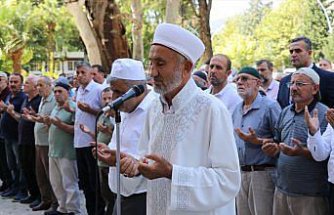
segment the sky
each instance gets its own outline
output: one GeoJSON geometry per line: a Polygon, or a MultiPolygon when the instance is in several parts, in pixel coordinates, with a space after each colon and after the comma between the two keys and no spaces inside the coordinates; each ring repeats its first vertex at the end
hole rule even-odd
{"type": "MultiPolygon", "coordinates": [[[[224,24],[224,23],[228,18],[233,16],[239,14],[243,13],[248,7],[249,9],[249,4],[250,0],[212,0],[212,5],[210,17],[210,23],[211,31],[212,35],[216,33],[223,28],[224,24]]],[[[270,1],[273,1],[274,5],[274,7],[278,5],[283,1],[281,0],[263,0],[264,4],[270,1]]]]}

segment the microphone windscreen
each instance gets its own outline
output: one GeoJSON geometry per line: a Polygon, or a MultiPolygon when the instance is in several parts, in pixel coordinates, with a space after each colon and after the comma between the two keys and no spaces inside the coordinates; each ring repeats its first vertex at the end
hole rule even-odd
{"type": "Polygon", "coordinates": [[[135,85],[133,88],[135,92],[136,96],[138,96],[142,94],[145,90],[145,89],[144,85],[135,85]]]}

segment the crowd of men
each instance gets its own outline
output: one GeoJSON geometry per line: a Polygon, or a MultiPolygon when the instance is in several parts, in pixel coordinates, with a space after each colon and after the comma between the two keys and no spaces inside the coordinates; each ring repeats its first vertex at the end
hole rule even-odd
{"type": "MultiPolygon", "coordinates": [[[[31,75],[24,79],[20,73],[8,74],[0,71],[0,106],[1,114],[0,135],[0,178],[2,182],[0,193],[3,198],[12,198],[14,202],[29,204],[33,211],[44,211],[45,215],[72,214],[83,214],[80,205],[80,189],[84,193],[86,210],[89,215],[116,214],[118,210],[127,215],[201,214],[224,215],[236,214],[243,215],[323,215],[334,214],[334,74],[318,67],[312,60],[312,43],[307,37],[298,37],[290,41],[289,47],[291,63],[297,70],[278,81],[273,78],[274,63],[266,59],[258,60],[254,67],[246,66],[236,73],[232,69],[232,62],[226,54],[216,54],[208,61],[206,70],[193,73],[195,65],[205,48],[201,40],[188,31],[174,24],[160,24],[156,29],[149,54],[148,72],[154,86],[147,85],[147,77],[142,62],[128,58],[118,59],[113,62],[111,71],[107,79],[101,66],[84,63],[77,65],[75,79],[70,81],[63,77],[54,81],[44,76],[38,77],[31,75]],[[117,188],[116,150],[117,136],[114,128],[116,112],[120,111],[121,121],[119,128],[121,187],[121,208],[117,208],[116,200],[117,188]],[[143,86],[143,93],[126,101],[116,110],[112,110],[100,115],[101,108],[124,94],[135,85],[143,86]]],[[[325,60],[318,65],[326,64],[325,60]]]]}

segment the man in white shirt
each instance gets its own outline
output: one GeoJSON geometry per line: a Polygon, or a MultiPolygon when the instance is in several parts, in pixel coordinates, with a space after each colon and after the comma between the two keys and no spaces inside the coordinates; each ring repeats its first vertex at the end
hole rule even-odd
{"type": "MultiPolygon", "coordinates": [[[[120,138],[120,145],[122,154],[126,153],[134,156],[138,154],[138,145],[140,136],[144,126],[143,121],[144,121],[148,110],[155,96],[153,92],[149,92],[146,87],[146,78],[142,62],[131,59],[118,59],[113,62],[111,74],[110,74],[108,81],[113,92],[113,100],[123,95],[134,85],[144,85],[145,89],[144,93],[123,103],[119,109],[121,111],[120,138]]],[[[122,175],[121,178],[121,193],[122,197],[121,204],[121,213],[128,215],[146,215],[146,179],[141,176],[134,178],[129,178],[122,175]]],[[[99,154],[99,159],[106,162],[110,166],[109,179],[109,186],[112,192],[116,195],[117,191],[117,187],[116,180],[117,174],[115,166],[116,132],[114,132],[109,146],[111,150],[107,150],[103,145],[98,144],[100,148],[110,152],[107,156],[113,156],[106,159],[104,154],[99,154]]],[[[114,207],[114,215],[116,212],[116,204],[114,207]]]]}
{"type": "Polygon", "coordinates": [[[326,114],[326,118],[328,122],[329,122],[325,131],[322,136],[319,127],[318,111],[314,111],[313,116],[310,115],[308,108],[305,108],[305,121],[307,124],[309,132],[307,142],[307,146],[313,157],[316,161],[323,161],[329,158],[328,163],[328,179],[330,186],[330,196],[329,200],[330,212],[329,214],[334,214],[334,129],[333,131],[334,123],[334,109],[328,109],[326,114]]]}
{"type": "Polygon", "coordinates": [[[94,139],[88,134],[83,132],[80,128],[80,124],[86,125],[91,131],[95,131],[95,123],[97,115],[102,107],[102,102],[101,98],[102,86],[94,81],[92,78],[91,72],[92,68],[89,64],[84,63],[77,66],[76,71],[78,81],[80,85],[77,91],[76,98],[75,122],[74,129],[74,146],[76,150],[77,161],[79,177],[79,182],[85,194],[86,208],[89,215],[96,215],[96,207],[98,211],[98,215],[104,214],[104,202],[100,194],[99,187],[98,185],[96,189],[96,178],[95,174],[97,170],[96,162],[91,152],[91,143],[94,139]],[[96,195],[99,198],[98,205],[95,204],[96,195]]]}
{"type": "Polygon", "coordinates": [[[234,199],[240,187],[240,173],[231,117],[225,106],[215,98],[202,91],[195,83],[191,76],[191,72],[196,62],[204,51],[204,45],[200,39],[190,32],[176,25],[164,23],[159,25],[155,32],[149,55],[149,68],[150,74],[154,80],[154,91],[161,95],[153,101],[145,120],[144,130],[140,140],[139,153],[145,157],[140,160],[135,160],[130,164],[121,163],[121,171],[129,176],[142,175],[151,180],[147,180],[147,215],[153,215],[166,214],[170,215],[195,214],[216,215],[221,214],[235,214],[234,199]]]}
{"type": "Polygon", "coordinates": [[[273,64],[269,60],[263,59],[256,62],[257,70],[260,74],[262,79],[262,89],[263,87],[265,94],[266,92],[266,96],[276,101],[279,88],[279,82],[273,79],[273,64]]]}
{"type": "Polygon", "coordinates": [[[205,91],[215,96],[222,101],[232,115],[235,108],[242,100],[238,94],[234,83],[228,83],[228,77],[231,73],[231,61],[228,56],[221,54],[217,54],[212,57],[210,61],[209,68],[209,82],[211,85],[207,91],[205,91]]]}

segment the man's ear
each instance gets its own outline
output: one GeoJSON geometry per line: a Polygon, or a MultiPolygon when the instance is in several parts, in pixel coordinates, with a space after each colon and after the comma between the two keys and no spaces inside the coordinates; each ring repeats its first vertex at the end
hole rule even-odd
{"type": "Polygon", "coordinates": [[[191,61],[187,60],[186,60],[184,64],[184,69],[186,72],[186,74],[191,74],[193,67],[193,63],[191,61]]]}

